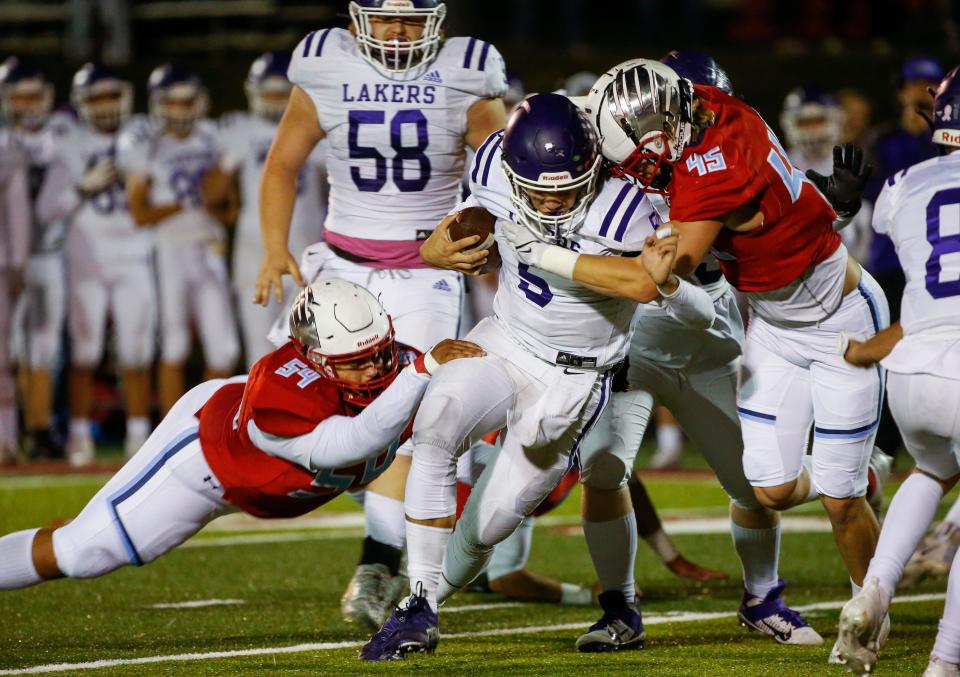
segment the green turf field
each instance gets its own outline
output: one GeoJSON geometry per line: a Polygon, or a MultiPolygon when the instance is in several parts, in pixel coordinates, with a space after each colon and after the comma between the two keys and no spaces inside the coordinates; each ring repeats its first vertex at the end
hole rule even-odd
{"type": "MultiPolygon", "coordinates": [[[[734,616],[740,596],[737,564],[729,536],[709,527],[726,514],[725,499],[717,484],[705,478],[670,476],[649,480],[650,493],[667,519],[676,520],[677,543],[690,559],[731,573],[732,581],[703,587],[672,577],[641,543],[637,569],[649,642],[647,650],[616,655],[580,655],[572,645],[579,632],[600,615],[594,608],[509,604],[492,595],[466,594],[453,599],[442,613],[443,638],[438,654],[385,665],[363,665],[356,660],[357,647],[367,637],[339,621],[338,599],[354,568],[361,531],[355,506],[346,499],[338,500],[301,524],[274,524],[242,519],[216,523],[183,548],[141,569],[128,568],[94,581],[58,581],[23,591],[0,593],[0,676],[43,665],[32,672],[97,675],[183,674],[188,675],[345,674],[496,674],[529,675],[590,674],[803,676],[845,674],[824,662],[834,639],[839,606],[850,594],[831,534],[810,530],[784,533],[781,573],[791,583],[786,595],[792,606],[811,606],[806,618],[828,641],[820,648],[783,647],[738,627],[734,616]],[[210,606],[182,607],[168,605],[218,599],[210,606]]],[[[102,476],[19,477],[0,477],[0,534],[72,516],[106,478],[102,476]]],[[[928,582],[902,595],[919,597],[893,606],[893,630],[876,672],[880,675],[919,675],[926,664],[940,613],[945,582],[928,582]]],[[[577,522],[578,502],[576,494],[537,529],[531,568],[569,581],[590,585],[594,579],[582,536],[567,526],[577,522]]],[[[823,514],[817,505],[802,508],[803,529],[823,514]]]]}

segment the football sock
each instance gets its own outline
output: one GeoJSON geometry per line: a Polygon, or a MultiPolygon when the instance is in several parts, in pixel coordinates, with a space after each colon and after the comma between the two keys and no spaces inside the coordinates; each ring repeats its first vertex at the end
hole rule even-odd
{"type": "Polygon", "coordinates": [[[146,417],[128,417],[126,425],[126,433],[127,437],[135,437],[141,439],[145,439],[149,436],[150,430],[150,420],[146,417]]]}
{"type": "Polygon", "coordinates": [[[778,564],[780,545],[780,524],[770,528],[756,529],[743,527],[731,521],[731,532],[735,548],[741,561],[745,588],[750,595],[763,598],[779,583],[778,564]]]}
{"type": "Polygon", "coordinates": [[[403,502],[368,490],[364,500],[364,510],[366,518],[366,524],[365,535],[379,542],[402,550],[404,545],[406,528],[403,502]]]}
{"type": "Polygon", "coordinates": [[[658,423],[656,429],[657,448],[656,453],[673,454],[682,446],[683,441],[682,432],[680,426],[670,423],[658,423]]]}
{"type": "Polygon", "coordinates": [[[17,589],[35,585],[43,580],[37,573],[33,563],[32,551],[34,538],[39,529],[30,529],[9,534],[0,538],[0,589],[17,589]]]}
{"type": "Polygon", "coordinates": [[[949,522],[955,525],[960,526],[960,499],[957,499],[951,507],[948,512],[943,521],[949,522]]]}
{"type": "Polygon", "coordinates": [[[382,543],[368,536],[363,541],[361,558],[358,565],[373,564],[382,564],[387,566],[391,576],[398,576],[400,564],[402,557],[402,550],[382,543]]]}
{"type": "Polygon", "coordinates": [[[69,424],[69,436],[74,439],[85,438],[91,438],[91,432],[89,419],[83,418],[71,418],[69,424]]]}
{"type": "Polygon", "coordinates": [[[901,485],[889,505],[874,556],[870,563],[866,578],[877,577],[881,588],[891,597],[901,578],[904,567],[931,523],[943,494],[939,483],[926,475],[914,472],[901,485]]]}
{"type": "Polygon", "coordinates": [[[643,537],[648,545],[656,554],[664,564],[671,562],[677,558],[680,554],[675,545],[666,533],[661,528],[652,534],[643,537]]]}
{"type": "Polygon", "coordinates": [[[635,515],[631,512],[620,518],[602,522],[583,521],[584,534],[601,587],[604,592],[616,590],[622,592],[627,602],[633,602],[635,598],[634,568],[637,546],[637,531],[635,515]]]}
{"type": "Polygon", "coordinates": [[[954,664],[960,663],[960,558],[954,558],[949,577],[944,613],[939,623],[939,628],[932,654],[943,661],[954,664]]]}
{"type": "Polygon", "coordinates": [[[422,585],[422,592],[433,610],[437,610],[437,591],[440,580],[445,550],[453,532],[451,528],[432,527],[406,521],[406,530],[408,559],[407,568],[412,593],[417,593],[418,585],[422,585]]]}

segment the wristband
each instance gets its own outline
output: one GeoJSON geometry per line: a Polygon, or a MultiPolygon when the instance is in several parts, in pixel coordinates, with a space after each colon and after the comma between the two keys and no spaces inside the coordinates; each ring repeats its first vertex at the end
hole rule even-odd
{"type": "Polygon", "coordinates": [[[412,364],[414,371],[421,374],[432,375],[441,364],[432,356],[430,350],[417,358],[412,364]]]}
{"type": "Polygon", "coordinates": [[[572,280],[574,271],[579,254],[555,245],[551,245],[546,248],[537,266],[543,270],[557,275],[572,280]]]}

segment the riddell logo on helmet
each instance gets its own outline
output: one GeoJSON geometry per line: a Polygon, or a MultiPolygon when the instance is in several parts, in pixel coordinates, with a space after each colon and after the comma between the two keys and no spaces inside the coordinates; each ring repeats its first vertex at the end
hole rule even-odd
{"type": "Polygon", "coordinates": [[[358,348],[362,348],[367,346],[380,340],[379,334],[369,338],[358,342],[357,345],[358,348]]]}
{"type": "Polygon", "coordinates": [[[404,9],[413,9],[413,2],[410,0],[386,0],[383,4],[383,9],[393,9],[397,8],[404,9]]]}
{"type": "Polygon", "coordinates": [[[563,172],[559,173],[541,173],[537,180],[540,182],[555,182],[571,180],[571,176],[569,172],[563,172]]]}
{"type": "Polygon", "coordinates": [[[955,130],[941,129],[936,132],[933,139],[934,143],[956,146],[960,146],[960,131],[955,130]]]}

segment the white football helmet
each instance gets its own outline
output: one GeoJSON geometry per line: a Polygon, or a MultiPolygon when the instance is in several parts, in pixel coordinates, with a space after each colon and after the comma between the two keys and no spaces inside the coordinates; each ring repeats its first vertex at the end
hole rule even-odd
{"type": "Polygon", "coordinates": [[[691,136],[692,85],[669,67],[657,61],[645,59],[631,59],[612,68],[599,78],[586,98],[584,109],[600,133],[602,155],[613,164],[612,173],[616,176],[629,176],[647,187],[658,188],[669,175],[658,171],[663,163],[671,164],[679,159],[691,136]]]}
{"type": "Polygon", "coordinates": [[[446,4],[438,0],[353,0],[349,5],[349,14],[352,20],[361,56],[375,68],[389,75],[403,75],[424,68],[432,62],[439,52],[442,40],[442,25],[446,15],[446,4]],[[386,20],[403,19],[423,21],[423,32],[419,39],[410,41],[375,39],[371,25],[371,18],[386,20]]]}
{"type": "Polygon", "coordinates": [[[355,405],[366,406],[395,379],[400,366],[392,320],[378,300],[366,289],[356,284],[337,278],[321,278],[304,288],[294,301],[289,318],[290,337],[307,360],[327,378],[344,388],[346,400],[355,405]],[[381,368],[380,375],[372,380],[362,383],[342,378],[338,375],[337,364],[362,361],[368,358],[378,362],[381,368]]]}

